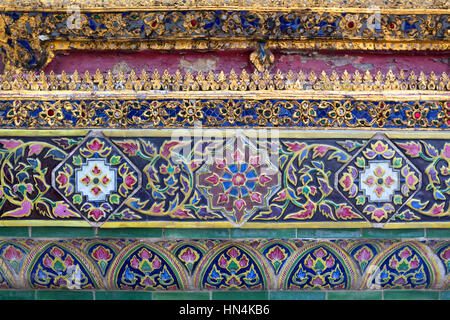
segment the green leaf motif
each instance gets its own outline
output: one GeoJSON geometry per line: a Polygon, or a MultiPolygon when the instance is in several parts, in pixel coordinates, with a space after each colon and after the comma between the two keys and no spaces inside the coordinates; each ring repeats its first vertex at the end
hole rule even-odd
{"type": "Polygon", "coordinates": [[[393,200],[394,204],[398,205],[402,204],[403,197],[400,195],[394,195],[393,200]]]}
{"type": "Polygon", "coordinates": [[[77,166],[81,166],[82,164],[82,160],[80,156],[74,156],[73,159],[72,163],[77,166]]]}
{"type": "Polygon", "coordinates": [[[75,194],[73,197],[73,203],[76,204],[81,204],[83,200],[83,197],[79,194],[75,194]]]}
{"type": "Polygon", "coordinates": [[[362,195],[360,195],[356,197],[356,204],[359,205],[363,205],[365,203],[366,199],[366,197],[362,195]]]}
{"type": "Polygon", "coordinates": [[[356,160],[355,165],[359,167],[360,168],[365,168],[366,163],[365,162],[365,158],[363,157],[358,157],[356,160]]]}
{"type": "Polygon", "coordinates": [[[119,195],[115,194],[111,194],[110,197],[110,199],[109,199],[112,204],[118,204],[120,203],[120,199],[119,195]]]}
{"type": "Polygon", "coordinates": [[[401,168],[402,166],[402,158],[396,157],[393,160],[393,164],[394,168],[401,168]]]}
{"type": "Polygon", "coordinates": [[[120,163],[121,157],[116,155],[115,155],[110,158],[110,162],[112,165],[116,165],[120,163]]]}

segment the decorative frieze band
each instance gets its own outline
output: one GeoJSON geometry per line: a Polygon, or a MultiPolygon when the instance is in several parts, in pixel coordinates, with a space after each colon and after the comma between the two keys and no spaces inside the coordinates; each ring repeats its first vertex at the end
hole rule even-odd
{"type": "Polygon", "coordinates": [[[0,288],[5,289],[137,290],[182,290],[186,291],[199,290],[357,290],[402,289],[432,289],[449,290],[450,243],[446,241],[352,240],[345,239],[324,241],[298,239],[246,240],[169,240],[101,239],[68,239],[56,241],[29,239],[0,239],[0,288]]]}
{"type": "Polygon", "coordinates": [[[383,134],[370,131],[306,131],[238,129],[234,130],[179,129],[175,130],[99,131],[22,131],[10,130],[1,132],[1,163],[0,172],[2,225],[68,225],[113,227],[118,226],[252,228],[321,227],[443,227],[450,222],[450,178],[450,145],[448,132],[387,132],[383,134]]]}

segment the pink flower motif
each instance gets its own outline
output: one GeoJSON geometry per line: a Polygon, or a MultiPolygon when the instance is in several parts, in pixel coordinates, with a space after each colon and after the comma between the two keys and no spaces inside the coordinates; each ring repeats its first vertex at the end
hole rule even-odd
{"type": "Polygon", "coordinates": [[[240,211],[243,207],[245,205],[245,201],[241,199],[239,199],[234,202],[234,203],[238,210],[240,211]]]}
{"type": "Polygon", "coordinates": [[[152,262],[152,267],[155,269],[159,269],[161,266],[161,260],[156,256],[152,262]]]}
{"type": "Polygon", "coordinates": [[[450,143],[445,143],[444,147],[442,151],[441,156],[448,161],[450,161],[450,143]]]}
{"type": "Polygon", "coordinates": [[[410,267],[413,269],[417,268],[419,266],[419,262],[417,258],[418,257],[414,257],[411,261],[410,263],[410,267]]]}
{"type": "Polygon", "coordinates": [[[227,261],[224,256],[220,256],[222,257],[219,260],[219,266],[222,268],[226,268],[228,263],[227,262],[227,261]]]}
{"type": "Polygon", "coordinates": [[[97,208],[93,208],[88,214],[88,216],[93,218],[94,220],[98,221],[105,216],[105,214],[103,210],[97,208]]]}
{"type": "Polygon", "coordinates": [[[57,202],[56,206],[57,207],[53,208],[53,214],[58,217],[63,218],[72,217],[76,217],[79,215],[74,212],[70,210],[69,209],[68,205],[67,205],[62,202],[57,202]]]}
{"type": "Polygon", "coordinates": [[[251,199],[256,202],[258,203],[262,203],[262,201],[261,194],[260,194],[256,192],[252,194],[251,199]]]}
{"type": "Polygon", "coordinates": [[[145,278],[141,281],[143,282],[141,282],[143,286],[148,287],[152,287],[156,284],[149,276],[145,276],[145,278]]]}
{"type": "Polygon", "coordinates": [[[131,175],[133,174],[129,174],[129,176],[128,174],[124,181],[127,187],[130,188],[136,183],[136,179],[131,175]]]}
{"type": "Polygon", "coordinates": [[[405,143],[399,143],[398,145],[402,148],[406,150],[406,154],[415,157],[417,157],[422,150],[421,144],[420,143],[412,142],[409,142],[405,143]]]}
{"type": "Polygon", "coordinates": [[[56,179],[59,183],[60,188],[61,187],[65,186],[68,182],[68,178],[65,174],[64,175],[61,171],[56,179]]]}
{"type": "Polygon", "coordinates": [[[92,151],[98,151],[102,149],[104,145],[105,144],[101,143],[98,139],[93,139],[91,143],[86,146],[92,151]]]}
{"type": "Polygon", "coordinates": [[[412,253],[410,249],[406,247],[406,248],[403,249],[399,254],[400,257],[404,259],[409,257],[413,254],[412,253]]]}
{"type": "Polygon", "coordinates": [[[297,152],[305,148],[306,147],[306,143],[302,143],[294,142],[296,143],[285,142],[285,145],[289,146],[287,147],[288,151],[297,152]]]}
{"type": "Polygon", "coordinates": [[[40,144],[35,144],[31,145],[29,149],[28,156],[30,156],[34,154],[36,154],[36,155],[40,153],[43,148],[44,147],[40,144]]]}
{"type": "Polygon", "coordinates": [[[54,256],[55,257],[62,257],[64,254],[64,252],[60,249],[56,247],[53,247],[50,252],[50,254],[54,256]]]}
{"type": "Polygon", "coordinates": [[[324,285],[324,283],[323,278],[322,280],[320,276],[316,276],[312,281],[311,283],[315,286],[320,286],[324,285]]]}
{"type": "Polygon", "coordinates": [[[314,256],[318,258],[322,258],[326,256],[327,255],[326,251],[321,248],[319,249],[314,252],[314,256]]]}
{"type": "Polygon", "coordinates": [[[3,254],[3,255],[6,259],[16,261],[20,260],[23,256],[23,254],[13,246],[11,245],[9,245],[3,254]]]}
{"type": "Polygon", "coordinates": [[[112,254],[111,254],[109,249],[105,248],[102,246],[97,246],[99,247],[95,248],[92,254],[93,257],[97,260],[105,261],[109,261],[112,257],[112,254]]]}
{"type": "Polygon", "coordinates": [[[133,156],[136,155],[139,149],[139,145],[131,141],[126,141],[128,142],[118,142],[117,144],[121,146],[124,150],[124,152],[128,154],[133,156]]]}
{"type": "Polygon", "coordinates": [[[187,263],[191,263],[197,260],[196,254],[189,248],[187,248],[183,253],[180,258],[187,263]]]}
{"type": "Polygon", "coordinates": [[[52,264],[52,260],[47,256],[49,255],[45,255],[43,262],[44,266],[48,268],[51,268],[52,264]]]}
{"type": "Polygon", "coordinates": [[[217,185],[219,181],[219,177],[215,174],[214,174],[210,176],[205,179],[210,182],[214,185],[217,185]]]}
{"type": "Polygon", "coordinates": [[[227,252],[230,257],[235,258],[239,255],[239,251],[235,248],[234,247],[232,248],[227,252]]]}
{"type": "Polygon", "coordinates": [[[0,140],[0,141],[6,149],[10,150],[14,149],[22,144],[22,141],[14,140],[0,140]]]}
{"type": "Polygon", "coordinates": [[[131,264],[132,268],[137,269],[139,268],[139,262],[137,258],[135,257],[137,256],[133,256],[133,257],[130,262],[130,266],[131,264]]]}
{"type": "Polygon", "coordinates": [[[446,260],[450,259],[450,248],[448,248],[443,252],[441,253],[441,257],[445,260],[446,260]]]}
{"type": "Polygon", "coordinates": [[[275,261],[281,261],[285,259],[286,257],[282,250],[277,246],[275,246],[269,253],[267,256],[268,256],[270,260],[275,261]]]}
{"type": "Polygon", "coordinates": [[[64,259],[64,263],[66,267],[67,268],[73,265],[73,261],[74,262],[72,258],[68,255],[67,254],[65,261],[64,259]]]}
{"type": "Polygon", "coordinates": [[[240,267],[243,268],[247,267],[248,265],[249,260],[247,259],[245,255],[242,255],[244,256],[240,259],[239,264],[240,267]]]}
{"type": "Polygon", "coordinates": [[[340,204],[338,209],[336,211],[336,215],[337,217],[345,220],[348,219],[359,218],[359,215],[353,212],[351,208],[351,207],[348,206],[344,204],[340,204]]]}
{"type": "Polygon", "coordinates": [[[332,268],[330,267],[334,266],[335,262],[334,258],[330,255],[326,260],[325,263],[327,268],[332,268]]]}
{"type": "Polygon", "coordinates": [[[305,266],[309,268],[312,268],[314,264],[314,263],[311,257],[309,256],[308,256],[305,261],[305,266]]]}
{"type": "Polygon", "coordinates": [[[369,261],[372,257],[373,256],[372,252],[365,247],[361,248],[363,249],[358,250],[357,254],[355,256],[357,260],[361,262],[365,262],[369,261]]]}
{"type": "Polygon", "coordinates": [[[143,259],[149,259],[152,255],[147,249],[143,248],[139,253],[139,257],[143,259]]]}

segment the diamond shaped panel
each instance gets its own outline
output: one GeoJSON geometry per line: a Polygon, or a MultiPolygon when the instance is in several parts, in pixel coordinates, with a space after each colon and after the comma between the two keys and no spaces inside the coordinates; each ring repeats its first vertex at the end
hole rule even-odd
{"type": "Polygon", "coordinates": [[[130,197],[141,187],[141,173],[134,166],[129,159],[106,138],[100,134],[92,133],[86,137],[82,143],[59,165],[52,171],[52,185],[77,211],[93,225],[99,225],[107,220],[109,216],[118,210],[126,200],[130,197]]]}
{"type": "Polygon", "coordinates": [[[335,187],[366,219],[373,223],[386,223],[421,187],[422,176],[420,172],[390,140],[385,135],[377,134],[348,162],[337,171],[335,181],[335,187]]]}

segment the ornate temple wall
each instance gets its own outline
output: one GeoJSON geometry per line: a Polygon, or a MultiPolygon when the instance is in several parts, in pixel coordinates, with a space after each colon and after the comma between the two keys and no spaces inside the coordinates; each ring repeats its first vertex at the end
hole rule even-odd
{"type": "Polygon", "coordinates": [[[215,11],[199,8],[182,11],[163,7],[165,21],[154,7],[124,7],[95,9],[82,7],[82,31],[66,30],[64,10],[56,8],[36,8],[25,2],[20,10],[9,3],[0,14],[0,41],[2,60],[0,82],[0,299],[72,299],[95,300],[133,299],[266,300],[411,300],[416,299],[449,300],[450,262],[450,106],[448,8],[438,0],[429,8],[397,7],[391,4],[379,12],[381,29],[369,31],[370,11],[362,6],[318,9],[316,18],[298,9],[275,8],[273,13],[252,8],[215,11]]]}

